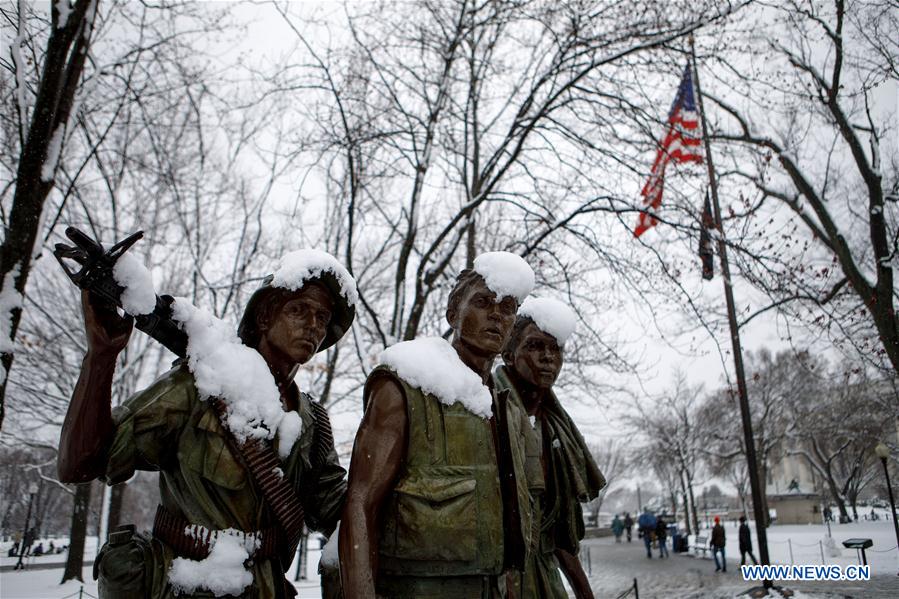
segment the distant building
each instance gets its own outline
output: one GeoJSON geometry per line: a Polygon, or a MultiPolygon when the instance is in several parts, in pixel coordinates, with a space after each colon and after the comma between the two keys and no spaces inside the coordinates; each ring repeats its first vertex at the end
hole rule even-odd
{"type": "Polygon", "coordinates": [[[822,499],[820,495],[815,493],[796,493],[774,494],[768,494],[768,509],[776,511],[776,524],[818,524],[822,523],[821,505],[822,499]]]}

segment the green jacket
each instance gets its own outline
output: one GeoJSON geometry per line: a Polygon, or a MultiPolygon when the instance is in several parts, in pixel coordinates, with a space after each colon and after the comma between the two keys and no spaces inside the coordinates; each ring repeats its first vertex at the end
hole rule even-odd
{"type": "MultiPolygon", "coordinates": [[[[110,485],[127,480],[138,470],[159,471],[161,502],[167,509],[191,522],[212,529],[234,528],[248,532],[278,525],[249,474],[228,448],[224,431],[209,403],[199,399],[193,376],[184,364],[168,372],[145,390],[136,394],[113,412],[116,430],[109,455],[105,479],[110,485]]],[[[333,446],[323,466],[313,472],[312,455],[315,424],[309,395],[301,394],[298,411],[303,423],[302,433],[287,459],[282,461],[281,468],[298,493],[304,508],[307,527],[330,534],[340,515],[346,495],[346,471],[341,467],[333,446]]],[[[253,560],[254,585],[249,586],[244,596],[256,599],[285,597],[284,569],[290,566],[277,560],[253,560]]],[[[149,596],[154,599],[173,596],[165,577],[158,577],[149,596]]],[[[167,573],[174,555],[164,546],[164,555],[154,567],[167,573]]]]}
{"type": "Polygon", "coordinates": [[[435,397],[409,385],[386,367],[380,366],[371,373],[366,385],[365,400],[367,405],[372,381],[388,376],[402,388],[405,398],[409,430],[408,447],[399,476],[383,509],[379,547],[379,577],[449,577],[498,576],[510,567],[523,569],[525,557],[524,541],[531,534],[530,502],[526,480],[521,431],[528,423],[526,414],[507,402],[505,394],[494,396],[494,418],[486,419],[472,413],[458,403],[447,406],[435,397]],[[501,481],[509,481],[504,489],[501,481]]]}

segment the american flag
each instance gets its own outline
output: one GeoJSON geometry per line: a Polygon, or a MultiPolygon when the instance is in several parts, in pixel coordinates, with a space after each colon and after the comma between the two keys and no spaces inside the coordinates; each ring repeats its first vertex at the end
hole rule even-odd
{"type": "Polygon", "coordinates": [[[699,131],[699,117],[695,101],[691,70],[689,63],[685,68],[675,100],[669,113],[667,133],[661,143],[648,180],[641,191],[647,211],[640,214],[633,236],[638,237],[650,228],[656,225],[657,221],[651,214],[658,209],[661,204],[664,186],[665,171],[669,162],[683,163],[692,162],[702,163],[703,159],[700,148],[701,144],[701,135],[699,131]]]}

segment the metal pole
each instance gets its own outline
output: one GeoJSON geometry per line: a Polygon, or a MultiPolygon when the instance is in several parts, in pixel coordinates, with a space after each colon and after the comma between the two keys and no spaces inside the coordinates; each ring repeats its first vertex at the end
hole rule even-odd
{"type": "MultiPolygon", "coordinates": [[[[718,246],[724,287],[739,396],[739,401],[752,497],[761,565],[770,565],[766,529],[767,517],[765,513],[758,472],[757,460],[741,348],[726,247],[723,230],[717,184],[710,145],[696,60],[693,36],[689,37],[694,81],[706,154],[706,159],[715,220],[718,231],[718,246]]],[[[773,583],[766,579],[764,583],[764,588],[772,588],[773,583]]]]}
{"type": "Polygon", "coordinates": [[[790,557],[790,561],[791,565],[794,564],[794,559],[793,555],[791,539],[788,538],[787,543],[788,541],[788,546],[790,557]]]}
{"type": "Polygon", "coordinates": [[[897,546],[899,546],[899,522],[896,517],[896,508],[888,471],[887,461],[887,457],[880,457],[883,467],[890,501],[893,524],[897,540],[897,546]]]}
{"type": "Polygon", "coordinates": [[[637,580],[638,579],[634,578],[633,589],[634,589],[635,599],[639,599],[639,594],[637,580]]]}
{"type": "Polygon", "coordinates": [[[823,550],[823,543],[820,539],[819,542],[819,548],[821,556],[822,561],[822,565],[826,565],[826,563],[823,550]]]}

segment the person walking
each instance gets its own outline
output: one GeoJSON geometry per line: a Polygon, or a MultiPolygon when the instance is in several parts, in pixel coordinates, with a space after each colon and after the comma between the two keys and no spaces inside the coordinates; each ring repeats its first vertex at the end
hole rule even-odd
{"type": "Polygon", "coordinates": [[[657,519],[655,531],[656,538],[658,542],[659,554],[660,558],[668,557],[669,555],[666,542],[667,540],[667,532],[668,524],[661,515],[657,519]]]}
{"type": "Polygon", "coordinates": [[[759,564],[752,551],[751,532],[746,520],[746,516],[740,516],[740,525],[738,534],[739,546],[741,557],[741,566],[746,564],[746,555],[748,554],[754,564],[759,564]]]}
{"type": "Polygon", "coordinates": [[[650,510],[645,508],[643,513],[638,517],[638,524],[639,532],[643,539],[647,554],[647,558],[651,559],[652,555],[651,550],[653,537],[657,524],[657,520],[650,510]]]}
{"type": "Polygon", "coordinates": [[[726,539],[725,530],[720,521],[720,517],[715,516],[710,541],[710,545],[716,566],[716,572],[721,571],[726,572],[726,564],[725,549],[726,539]],[[721,561],[719,564],[718,555],[719,551],[721,555],[721,561]]]}
{"type": "Polygon", "coordinates": [[[632,531],[634,522],[628,511],[626,512],[624,520],[624,525],[626,532],[627,543],[632,541],[632,531]]]}
{"type": "Polygon", "coordinates": [[[616,543],[620,543],[623,532],[625,528],[625,524],[620,518],[618,514],[616,514],[612,522],[611,527],[616,540],[616,543]]]}

